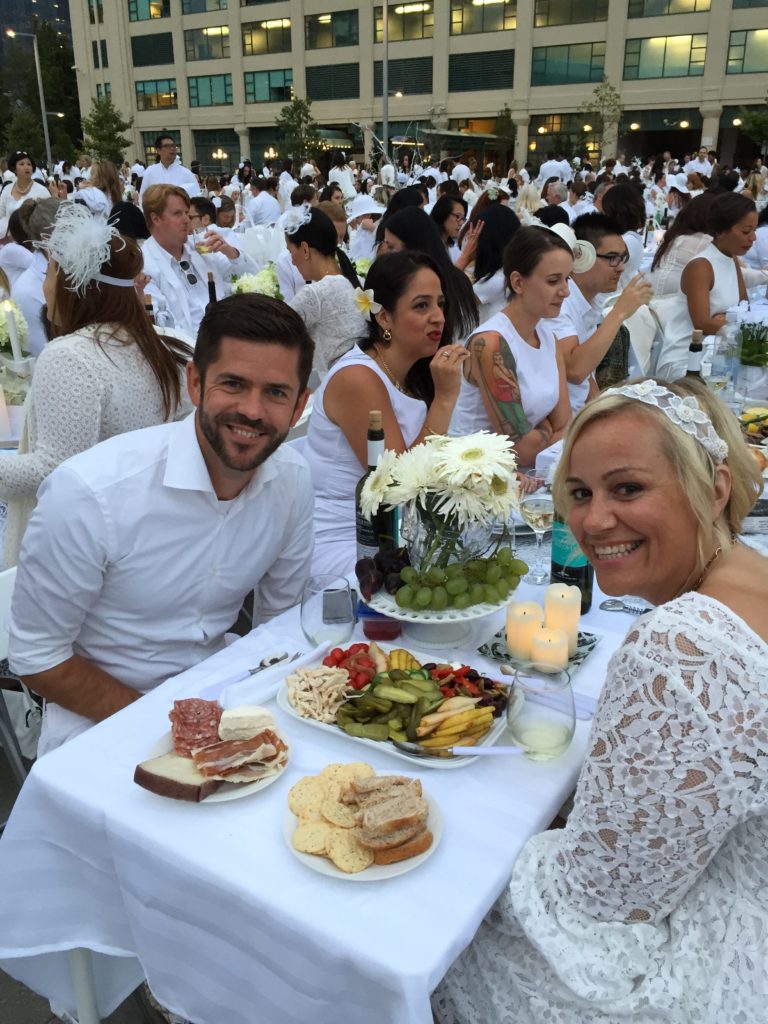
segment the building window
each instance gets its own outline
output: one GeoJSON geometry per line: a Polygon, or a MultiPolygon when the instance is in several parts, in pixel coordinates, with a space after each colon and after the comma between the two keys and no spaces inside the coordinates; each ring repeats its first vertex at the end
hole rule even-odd
{"type": "Polygon", "coordinates": [[[545,27],[603,21],[607,19],[608,11],[608,0],[536,0],[535,6],[534,23],[535,27],[545,27]]]}
{"type": "Polygon", "coordinates": [[[605,42],[586,43],[544,47],[533,47],[531,85],[538,86],[593,82],[601,82],[604,76],[605,42]]]}
{"type": "Polygon", "coordinates": [[[506,30],[516,29],[517,0],[504,0],[490,4],[478,4],[471,0],[451,0],[451,35],[459,35],[506,30]]]}
{"type": "Polygon", "coordinates": [[[135,82],[137,109],[141,111],[161,109],[176,109],[178,105],[177,98],[177,87],[175,78],[162,79],[139,81],[135,82]]]}
{"type": "Polygon", "coordinates": [[[132,22],[165,18],[170,17],[170,0],[128,0],[129,20],[132,22]]]}
{"type": "Polygon", "coordinates": [[[160,134],[172,137],[176,144],[177,148],[177,157],[182,162],[181,138],[181,134],[179,130],[169,130],[163,129],[160,131],[156,130],[150,131],[142,131],[141,133],[145,154],[145,161],[148,166],[155,163],[156,152],[154,144],[156,139],[160,134]]]}
{"type": "Polygon", "coordinates": [[[257,6],[264,5],[272,3],[279,2],[279,0],[241,0],[241,6],[257,6]]]}
{"type": "Polygon", "coordinates": [[[245,94],[245,103],[282,102],[289,102],[291,98],[291,91],[293,79],[293,69],[280,69],[267,71],[245,72],[244,76],[245,94]]]}
{"type": "Polygon", "coordinates": [[[204,13],[213,12],[221,10],[227,10],[227,0],[182,0],[182,13],[187,14],[204,13]]]}
{"type": "MultiPolygon", "coordinates": [[[[395,7],[389,7],[388,38],[390,42],[427,38],[433,38],[434,16],[433,5],[430,1],[421,3],[405,4],[395,7]]],[[[374,42],[379,43],[383,41],[383,6],[375,6],[374,11],[374,42]]]]}
{"type": "Polygon", "coordinates": [[[174,64],[174,55],[172,34],[169,32],[131,37],[132,62],[134,67],[142,67],[155,65],[174,64]]]}
{"type": "Polygon", "coordinates": [[[675,77],[691,77],[703,75],[706,54],[707,34],[698,34],[637,39],[628,39],[625,44],[624,80],[675,77]]]}
{"type": "Polygon", "coordinates": [[[360,94],[359,81],[359,63],[353,63],[307,67],[305,72],[307,95],[312,101],[323,100],[358,99],[360,94]]]}
{"type": "MultiPolygon", "coordinates": [[[[405,95],[432,94],[432,57],[421,57],[419,58],[388,60],[388,80],[390,91],[400,91],[405,95]]],[[[374,61],[374,96],[382,96],[382,61],[374,61]]]]}
{"type": "Polygon", "coordinates": [[[90,24],[96,24],[96,20],[98,17],[98,23],[103,24],[103,6],[101,0],[88,0],[89,18],[90,24]]]}
{"type": "Polygon", "coordinates": [[[246,23],[242,25],[242,36],[243,54],[247,56],[269,53],[291,52],[291,22],[289,18],[279,18],[260,22],[246,23]]]}
{"type": "Polygon", "coordinates": [[[730,33],[730,37],[727,64],[727,74],[734,74],[764,72],[768,71],[768,29],[757,29],[746,31],[734,31],[730,33]]]}
{"type": "Polygon", "coordinates": [[[305,16],[305,39],[306,49],[314,49],[357,45],[359,41],[358,32],[358,12],[353,10],[305,16]]]}
{"type": "Polygon", "coordinates": [[[231,74],[188,77],[189,102],[191,107],[202,107],[232,104],[232,81],[231,74]]]}
{"type": "Polygon", "coordinates": [[[511,88],[513,84],[514,68],[514,50],[458,54],[449,55],[449,92],[475,91],[511,88]]]}
{"type": "Polygon", "coordinates": [[[111,83],[98,84],[97,82],[96,87],[96,96],[97,100],[101,100],[107,97],[111,96],[111,83]]]}
{"type": "Polygon", "coordinates": [[[628,9],[628,17],[635,18],[703,12],[708,12],[711,7],[711,0],[629,0],[628,9]]]}
{"type": "Polygon", "coordinates": [[[227,26],[212,26],[184,31],[186,57],[187,61],[227,58],[230,56],[229,30],[227,26]]]}
{"type": "Polygon", "coordinates": [[[768,0],[733,0],[733,9],[742,9],[753,8],[768,7],[768,0]]]}
{"type": "Polygon", "coordinates": [[[106,40],[92,40],[92,55],[94,68],[108,68],[108,59],[107,44],[106,40]]]}

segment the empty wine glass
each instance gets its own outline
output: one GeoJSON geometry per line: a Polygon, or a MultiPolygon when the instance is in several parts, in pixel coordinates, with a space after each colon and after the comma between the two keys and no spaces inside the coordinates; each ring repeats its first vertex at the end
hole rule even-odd
{"type": "Polygon", "coordinates": [[[350,585],[346,578],[328,574],[312,575],[307,581],[303,590],[300,615],[302,632],[313,645],[328,643],[341,646],[351,638],[356,621],[350,585]]]}
{"type": "Polygon", "coordinates": [[[508,729],[514,741],[524,749],[526,757],[533,760],[551,760],[560,756],[570,745],[575,730],[575,711],[573,693],[569,674],[566,670],[537,663],[526,663],[519,666],[516,670],[507,708],[508,729]]]}
{"type": "Polygon", "coordinates": [[[554,503],[550,488],[540,473],[533,469],[526,473],[526,480],[536,485],[536,490],[524,494],[520,503],[520,514],[536,535],[536,554],[534,564],[523,580],[528,583],[540,585],[550,581],[550,572],[542,553],[542,546],[544,535],[552,526],[554,515],[554,503]]]}

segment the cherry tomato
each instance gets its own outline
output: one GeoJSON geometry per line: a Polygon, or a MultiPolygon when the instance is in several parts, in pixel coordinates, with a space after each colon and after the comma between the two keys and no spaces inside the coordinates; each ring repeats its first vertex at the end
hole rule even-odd
{"type": "Polygon", "coordinates": [[[359,666],[363,668],[370,669],[375,668],[375,662],[366,655],[360,655],[358,662],[359,666]]]}
{"type": "Polygon", "coordinates": [[[440,688],[441,692],[444,698],[450,698],[456,696],[456,691],[452,687],[444,686],[440,688]]]}
{"type": "Polygon", "coordinates": [[[368,652],[368,645],[365,643],[357,643],[352,645],[348,650],[347,655],[353,655],[363,651],[368,652]]]}
{"type": "Polygon", "coordinates": [[[370,677],[365,673],[359,672],[354,675],[352,684],[355,689],[359,690],[367,686],[370,681],[370,677]]]}
{"type": "Polygon", "coordinates": [[[332,657],[329,655],[323,659],[322,663],[324,666],[333,668],[337,667],[336,663],[332,657]]]}
{"type": "Polygon", "coordinates": [[[345,657],[345,653],[342,648],[337,647],[332,649],[329,653],[329,657],[333,659],[334,664],[338,664],[345,657]]]}

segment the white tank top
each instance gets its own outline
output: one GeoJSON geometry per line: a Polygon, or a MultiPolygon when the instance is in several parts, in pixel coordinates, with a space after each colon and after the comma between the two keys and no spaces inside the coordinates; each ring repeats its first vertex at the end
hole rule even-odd
{"type": "MultiPolygon", "coordinates": [[[[532,428],[553,410],[559,400],[559,378],[554,337],[545,327],[543,321],[537,325],[536,331],[540,348],[534,348],[523,339],[503,312],[497,312],[474,332],[472,337],[485,332],[499,333],[506,341],[515,359],[522,406],[529,424],[532,428]]],[[[494,430],[485,408],[479,389],[462,376],[460,392],[452,418],[449,433],[455,436],[468,434],[481,430],[494,430]]]]}

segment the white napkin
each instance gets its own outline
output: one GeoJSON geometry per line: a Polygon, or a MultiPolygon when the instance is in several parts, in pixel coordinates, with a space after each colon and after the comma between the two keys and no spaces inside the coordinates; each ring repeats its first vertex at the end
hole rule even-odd
{"type": "MultiPolygon", "coordinates": [[[[327,643],[313,649],[294,661],[281,663],[269,669],[264,670],[253,676],[227,686],[218,698],[223,707],[227,709],[244,705],[260,705],[273,698],[282,684],[286,676],[300,668],[311,666],[317,666],[330,648],[327,643]]],[[[292,648],[283,648],[293,653],[296,646],[292,648]]]]}

